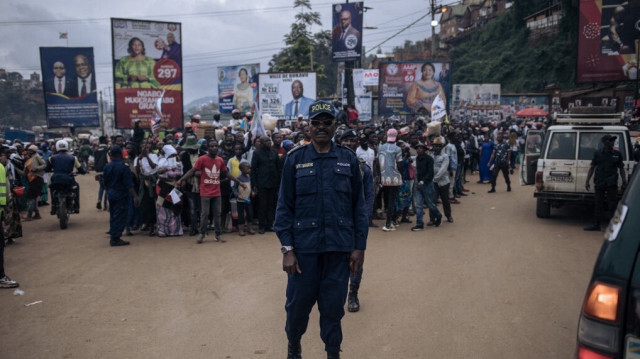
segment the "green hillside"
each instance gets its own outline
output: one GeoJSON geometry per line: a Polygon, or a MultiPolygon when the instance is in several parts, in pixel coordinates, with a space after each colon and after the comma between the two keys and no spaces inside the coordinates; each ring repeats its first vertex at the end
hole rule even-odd
{"type": "Polygon", "coordinates": [[[577,4],[573,4],[571,0],[563,0],[563,7],[565,14],[560,25],[560,32],[534,41],[529,38],[529,31],[525,26],[523,14],[532,13],[539,4],[529,4],[525,9],[517,0],[513,8],[491,22],[467,41],[451,50],[448,55],[452,61],[452,83],[501,83],[503,92],[541,92],[545,85],[554,83],[565,89],[574,87],[575,69],[577,50],[576,34],[578,19],[577,4]]]}

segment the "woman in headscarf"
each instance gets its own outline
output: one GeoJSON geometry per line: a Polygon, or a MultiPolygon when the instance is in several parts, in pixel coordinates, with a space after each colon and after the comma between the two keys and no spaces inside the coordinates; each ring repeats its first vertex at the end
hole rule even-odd
{"type": "Polygon", "coordinates": [[[164,145],[162,148],[163,156],[159,160],[157,168],[158,180],[156,190],[158,197],[156,201],[157,225],[157,234],[159,237],[174,236],[179,236],[183,234],[180,214],[182,209],[181,202],[174,202],[171,198],[170,193],[174,188],[175,181],[179,179],[183,173],[183,167],[180,161],[175,148],[170,145],[164,145]]]}

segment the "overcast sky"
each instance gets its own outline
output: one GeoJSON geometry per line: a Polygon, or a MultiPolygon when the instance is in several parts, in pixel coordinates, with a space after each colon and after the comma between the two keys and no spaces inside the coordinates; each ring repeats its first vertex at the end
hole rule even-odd
{"type": "MultiPolygon", "coordinates": [[[[164,0],[146,1],[124,0],[66,0],[62,1],[36,0],[0,0],[0,68],[19,72],[26,77],[34,71],[40,73],[39,47],[67,46],[67,40],[59,39],[59,33],[68,32],[68,47],[94,47],[98,88],[106,94],[113,91],[111,48],[110,18],[142,19],[182,23],[182,33],[184,104],[205,96],[217,96],[216,67],[260,62],[263,73],[267,71],[269,59],[284,46],[283,36],[288,33],[296,12],[293,8],[293,0],[164,0]]],[[[429,5],[428,0],[370,0],[364,2],[365,6],[373,8],[364,14],[364,26],[378,28],[363,31],[363,42],[366,49],[370,49],[391,37],[397,32],[427,13],[429,5]]],[[[422,40],[431,33],[429,16],[383,45],[382,49],[385,53],[408,40],[422,40]]],[[[313,9],[321,14],[324,31],[331,28],[331,4],[342,1],[311,0],[313,9]]],[[[321,30],[319,26],[313,26],[313,33],[321,30]]],[[[441,0],[440,3],[451,3],[451,0],[441,0]]]]}

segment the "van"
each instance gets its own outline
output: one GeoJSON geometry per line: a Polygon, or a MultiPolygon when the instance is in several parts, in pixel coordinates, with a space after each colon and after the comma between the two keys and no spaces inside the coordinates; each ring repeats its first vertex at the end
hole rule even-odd
{"type": "MultiPolygon", "coordinates": [[[[571,114],[554,114],[554,124],[544,132],[539,130],[530,130],[525,141],[524,157],[520,169],[520,184],[535,184],[536,212],[537,218],[550,218],[552,208],[558,208],[567,203],[594,202],[594,185],[588,192],[585,187],[586,180],[594,152],[602,149],[602,137],[608,134],[616,137],[614,148],[622,153],[626,176],[630,176],[635,166],[635,162],[632,155],[633,150],[628,128],[622,125],[623,113],[603,113],[602,108],[575,108],[571,114]]],[[[618,200],[622,195],[622,178],[618,178],[619,189],[618,200]]]]}

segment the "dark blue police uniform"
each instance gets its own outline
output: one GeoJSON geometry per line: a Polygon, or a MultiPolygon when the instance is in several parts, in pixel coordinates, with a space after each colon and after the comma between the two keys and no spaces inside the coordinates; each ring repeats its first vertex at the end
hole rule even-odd
{"type": "Polygon", "coordinates": [[[618,175],[619,171],[624,165],[622,153],[616,150],[606,151],[605,148],[594,152],[593,158],[591,164],[595,168],[594,189],[594,225],[599,226],[605,199],[609,204],[609,217],[611,217],[615,211],[618,192],[618,175]]]}
{"type": "Polygon", "coordinates": [[[49,172],[53,172],[50,182],[50,187],[52,190],[52,214],[55,214],[57,203],[57,196],[54,195],[54,191],[66,189],[74,186],[75,199],[74,210],[77,214],[79,211],[79,205],[80,199],[79,192],[79,188],[73,176],[74,169],[77,169],[78,173],[84,174],[85,172],[75,157],[67,152],[60,152],[50,157],[45,171],[49,172]]]}
{"type": "Polygon", "coordinates": [[[325,344],[325,350],[330,353],[339,353],[342,340],[341,319],[344,315],[344,306],[348,290],[350,253],[355,249],[365,250],[368,231],[368,209],[365,202],[362,177],[355,153],[349,149],[333,144],[329,153],[320,153],[310,144],[293,150],[287,155],[283,169],[274,228],[283,246],[293,246],[302,273],[288,275],[286,310],[287,314],[286,331],[289,342],[299,343],[306,330],[310,312],[317,301],[320,314],[320,335],[325,344]]]}
{"type": "Polygon", "coordinates": [[[133,187],[133,180],[131,170],[126,166],[121,158],[112,158],[112,162],[106,165],[103,172],[103,177],[107,192],[109,202],[110,218],[110,227],[109,232],[112,241],[120,238],[128,221],[127,216],[130,202],[128,190],[133,187]]]}

